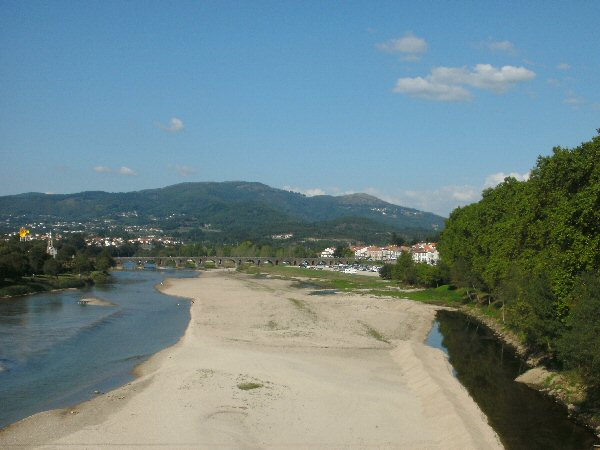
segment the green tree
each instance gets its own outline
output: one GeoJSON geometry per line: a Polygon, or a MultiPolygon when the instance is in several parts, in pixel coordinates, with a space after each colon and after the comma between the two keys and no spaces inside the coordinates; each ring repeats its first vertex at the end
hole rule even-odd
{"type": "Polygon", "coordinates": [[[568,368],[576,368],[581,370],[584,377],[593,389],[596,397],[600,396],[600,275],[588,273],[579,277],[572,293],[572,300],[571,313],[567,323],[567,329],[558,342],[558,352],[561,359],[568,368]]]}
{"type": "Polygon", "coordinates": [[[379,274],[381,278],[388,280],[392,280],[393,270],[393,265],[389,264],[384,264],[379,270],[379,274]]]}
{"type": "Polygon", "coordinates": [[[73,271],[79,275],[90,272],[94,269],[94,265],[91,259],[85,254],[85,253],[81,252],[76,254],[72,261],[73,271]]]}
{"type": "Polygon", "coordinates": [[[50,257],[46,252],[46,248],[43,241],[38,241],[39,243],[36,242],[27,252],[28,262],[32,273],[43,273],[43,265],[46,260],[50,257]]]}
{"type": "Polygon", "coordinates": [[[61,263],[56,259],[52,258],[45,261],[43,266],[43,270],[44,274],[51,276],[58,277],[62,270],[62,266],[61,263]]]}
{"type": "Polygon", "coordinates": [[[64,240],[64,244],[73,247],[77,251],[81,251],[86,249],[87,245],[85,241],[85,235],[81,233],[75,233],[67,236],[64,240]]]}
{"type": "Polygon", "coordinates": [[[395,232],[392,232],[390,240],[391,245],[401,246],[405,244],[406,241],[404,237],[399,235],[395,232]]]}
{"type": "Polygon", "coordinates": [[[58,249],[56,259],[57,259],[62,262],[65,262],[70,260],[74,257],[77,252],[77,248],[72,245],[68,244],[62,244],[58,249]]]}
{"type": "Polygon", "coordinates": [[[17,241],[11,241],[0,244],[0,282],[5,278],[18,279],[30,272],[28,261],[25,252],[26,246],[22,243],[17,241]]]}
{"type": "Polygon", "coordinates": [[[348,250],[350,250],[348,246],[346,245],[337,245],[335,249],[333,255],[333,257],[338,258],[342,258],[347,256],[348,250]]]}
{"type": "Polygon", "coordinates": [[[430,287],[438,287],[443,284],[447,282],[447,277],[444,273],[445,267],[441,265],[432,265],[421,263],[419,264],[415,264],[415,267],[417,279],[417,283],[419,286],[430,287]]]}
{"type": "Polygon", "coordinates": [[[511,316],[510,323],[524,334],[526,344],[531,348],[547,352],[552,355],[556,352],[556,342],[564,330],[564,325],[560,317],[557,298],[552,289],[549,277],[541,275],[542,276],[531,276],[522,279],[519,287],[518,298],[513,308],[514,312],[511,316]]]}
{"type": "MultiPolygon", "coordinates": [[[[115,260],[111,256],[108,250],[104,249],[100,255],[96,259],[96,269],[103,272],[107,272],[110,268],[115,266],[116,264],[115,260]]],[[[196,255],[191,255],[194,256],[196,255]]]]}
{"type": "MultiPolygon", "coordinates": [[[[600,135],[574,149],[555,148],[551,156],[539,157],[528,181],[518,181],[513,178],[507,178],[495,188],[484,190],[481,201],[456,210],[451,213],[441,237],[439,248],[443,260],[449,264],[454,284],[470,288],[471,292],[482,291],[492,292],[505,303],[509,300],[505,292],[512,268],[517,266],[531,277],[545,277],[554,296],[552,321],[564,322],[569,314],[569,295],[580,272],[600,270],[600,135]]],[[[532,295],[530,299],[535,302],[538,296],[532,295]]],[[[539,310],[538,306],[529,305],[535,310],[539,310]]],[[[478,296],[472,296],[472,300],[478,300],[478,296]]],[[[525,306],[522,299],[519,306],[525,306]]]]}
{"type": "Polygon", "coordinates": [[[9,253],[0,255],[0,282],[6,278],[13,279],[17,279],[22,277],[24,273],[24,261],[22,255],[15,253],[9,253]]]}
{"type": "Polygon", "coordinates": [[[402,252],[396,263],[392,269],[392,279],[398,281],[403,284],[415,285],[418,284],[418,278],[416,264],[413,260],[411,254],[406,252],[402,252]]]}

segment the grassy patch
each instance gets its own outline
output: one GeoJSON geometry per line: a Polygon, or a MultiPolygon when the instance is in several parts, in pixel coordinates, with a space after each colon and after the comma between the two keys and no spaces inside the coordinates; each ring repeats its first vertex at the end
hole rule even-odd
{"type": "Polygon", "coordinates": [[[59,278],[58,286],[56,286],[60,289],[77,288],[81,288],[86,286],[86,281],[85,279],[73,278],[59,278]]]}
{"type": "Polygon", "coordinates": [[[36,288],[30,285],[25,285],[19,284],[17,285],[8,286],[0,288],[0,297],[6,297],[19,296],[37,292],[40,292],[51,289],[47,287],[43,287],[39,286],[36,288]]]}
{"type": "Polygon", "coordinates": [[[369,325],[361,321],[358,322],[365,327],[368,335],[381,342],[383,342],[390,345],[390,341],[383,336],[380,332],[369,325]]]}
{"type": "Polygon", "coordinates": [[[301,279],[310,283],[321,289],[334,289],[341,292],[350,292],[396,298],[405,298],[422,302],[448,306],[456,306],[464,304],[465,289],[456,289],[448,285],[444,285],[437,288],[432,288],[409,292],[401,290],[396,283],[376,277],[366,276],[329,271],[321,271],[289,266],[276,266],[266,267],[262,266],[244,269],[245,272],[257,274],[268,274],[273,278],[280,278],[290,280],[296,280],[301,279]]]}
{"type": "Polygon", "coordinates": [[[241,390],[246,390],[244,391],[256,389],[263,387],[263,384],[252,382],[244,382],[246,383],[241,383],[236,386],[241,390]]]}
{"type": "Polygon", "coordinates": [[[496,306],[492,304],[493,305],[486,305],[482,306],[479,308],[483,313],[486,316],[494,319],[500,322],[502,321],[502,310],[496,306]]]}
{"type": "Polygon", "coordinates": [[[580,405],[584,404],[588,397],[586,392],[584,379],[578,370],[569,370],[551,374],[544,382],[545,387],[553,392],[557,396],[567,403],[571,404],[580,405]]]}
{"type": "Polygon", "coordinates": [[[288,298],[289,301],[297,308],[304,313],[305,313],[314,318],[316,318],[316,314],[304,301],[297,299],[292,298],[288,298]]]}
{"type": "Polygon", "coordinates": [[[63,274],[57,278],[44,275],[40,275],[33,277],[24,277],[15,282],[6,283],[0,289],[0,297],[5,297],[25,295],[57,289],[80,288],[93,283],[90,277],[80,277],[76,275],[68,274],[63,274]]]}
{"type": "Polygon", "coordinates": [[[95,284],[106,284],[110,282],[111,281],[111,277],[109,273],[104,272],[100,271],[95,271],[91,273],[91,277],[95,284]]]}
{"type": "Polygon", "coordinates": [[[279,276],[286,279],[299,278],[309,278],[315,280],[321,280],[325,281],[330,280],[360,280],[364,281],[373,280],[377,280],[379,278],[362,275],[350,274],[346,274],[339,272],[327,270],[315,270],[304,268],[289,266],[263,266],[259,267],[253,266],[240,269],[245,272],[257,274],[258,273],[269,274],[273,276],[279,276]]]}
{"type": "Polygon", "coordinates": [[[437,288],[424,289],[423,291],[407,292],[403,293],[403,296],[410,299],[427,303],[441,304],[449,306],[455,306],[464,303],[465,294],[464,289],[455,289],[447,285],[444,285],[437,288]]]}

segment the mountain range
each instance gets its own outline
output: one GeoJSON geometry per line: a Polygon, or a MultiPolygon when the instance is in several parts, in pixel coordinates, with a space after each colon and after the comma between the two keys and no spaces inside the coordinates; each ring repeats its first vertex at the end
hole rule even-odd
{"type": "Polygon", "coordinates": [[[68,221],[101,221],[118,225],[157,225],[166,231],[181,235],[192,234],[199,238],[199,234],[224,233],[236,239],[248,239],[280,233],[293,233],[298,236],[334,237],[359,239],[371,233],[378,235],[392,233],[433,233],[443,229],[445,219],[434,214],[392,204],[366,194],[355,194],[339,196],[321,195],[309,197],[302,194],[274,188],[261,183],[237,181],[233,182],[205,182],[183,183],[162,188],[123,193],[92,191],[70,194],[53,194],[29,193],[0,197],[0,220],[7,222],[16,217],[29,221],[50,221],[58,219],[68,221]]]}

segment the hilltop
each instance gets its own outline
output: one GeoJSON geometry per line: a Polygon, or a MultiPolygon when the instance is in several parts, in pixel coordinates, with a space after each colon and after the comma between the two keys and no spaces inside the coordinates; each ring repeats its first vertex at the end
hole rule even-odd
{"type": "Polygon", "coordinates": [[[248,239],[282,233],[293,233],[297,236],[338,237],[360,239],[369,235],[382,235],[394,232],[435,233],[444,227],[444,218],[434,214],[392,204],[366,194],[355,194],[339,196],[322,195],[309,197],[302,194],[274,188],[255,182],[234,181],[183,183],[162,188],[123,193],[92,191],[70,194],[27,193],[0,197],[0,219],[7,226],[14,227],[15,218],[27,223],[36,222],[52,223],[58,220],[83,222],[100,221],[109,226],[143,225],[151,224],[171,233],[184,236],[192,234],[196,236],[222,232],[236,239],[248,239]]]}

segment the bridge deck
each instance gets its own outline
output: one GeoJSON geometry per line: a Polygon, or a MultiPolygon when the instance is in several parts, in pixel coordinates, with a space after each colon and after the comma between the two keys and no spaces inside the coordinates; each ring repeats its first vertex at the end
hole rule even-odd
{"type": "Polygon", "coordinates": [[[281,265],[292,265],[297,266],[305,263],[309,265],[316,265],[321,264],[327,266],[332,266],[340,264],[347,264],[355,260],[352,258],[323,258],[317,257],[313,258],[291,257],[254,257],[232,256],[215,256],[193,257],[178,256],[176,257],[114,257],[118,267],[126,263],[133,263],[137,265],[154,264],[160,267],[164,266],[173,265],[180,267],[187,265],[203,266],[207,263],[211,263],[218,267],[233,266],[240,266],[246,264],[252,264],[259,266],[267,264],[276,266],[281,265]]]}

